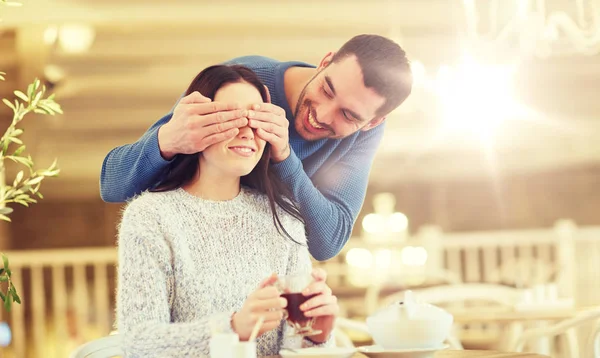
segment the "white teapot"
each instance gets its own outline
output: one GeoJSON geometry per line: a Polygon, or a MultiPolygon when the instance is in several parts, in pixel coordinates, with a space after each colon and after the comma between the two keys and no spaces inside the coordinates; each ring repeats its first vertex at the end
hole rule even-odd
{"type": "Polygon", "coordinates": [[[433,305],[415,301],[412,291],[405,291],[404,300],[395,302],[371,315],[366,320],[367,326],[376,344],[384,349],[430,349],[442,347],[445,339],[449,336],[453,321],[453,316],[445,310],[433,305]]]}

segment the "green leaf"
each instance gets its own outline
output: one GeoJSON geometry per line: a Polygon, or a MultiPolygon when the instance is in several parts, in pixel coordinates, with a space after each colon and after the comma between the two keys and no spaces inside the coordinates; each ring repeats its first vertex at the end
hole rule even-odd
{"type": "Polygon", "coordinates": [[[22,92],[18,90],[17,90],[13,92],[17,97],[26,102],[29,102],[29,98],[22,92]]]}
{"type": "Polygon", "coordinates": [[[7,312],[10,312],[11,310],[12,299],[9,298],[11,297],[6,297],[4,304],[4,307],[7,312]]]}
{"type": "Polygon", "coordinates": [[[14,111],[16,111],[16,109],[12,103],[6,99],[4,99],[2,100],[5,105],[6,105],[14,111]]]}
{"type": "Polygon", "coordinates": [[[40,176],[28,180],[27,183],[29,185],[34,185],[41,182],[45,177],[44,176],[40,176]]]}
{"type": "Polygon", "coordinates": [[[41,199],[43,199],[44,198],[41,192],[37,192],[36,195],[41,199]]]}
{"type": "Polygon", "coordinates": [[[8,257],[6,255],[2,254],[3,266],[5,270],[8,270],[9,262],[8,257]]]}
{"type": "Polygon", "coordinates": [[[12,142],[16,143],[17,144],[21,144],[22,146],[23,142],[21,140],[15,137],[11,137],[8,139],[12,142]]]}
{"type": "Polygon", "coordinates": [[[24,130],[22,129],[16,129],[12,132],[12,136],[18,136],[24,133],[24,130]]]}
{"type": "Polygon", "coordinates": [[[25,200],[29,198],[29,195],[27,194],[19,194],[21,195],[17,195],[15,199],[20,200],[25,200]]]}
{"type": "Polygon", "coordinates": [[[45,103],[39,103],[37,107],[43,110],[49,115],[53,115],[55,114],[52,108],[45,103]]]}
{"type": "Polygon", "coordinates": [[[12,292],[13,300],[19,304],[21,304],[21,300],[14,287],[14,285],[12,288],[12,292]]]}
{"type": "Polygon", "coordinates": [[[4,301],[6,296],[0,291],[0,298],[3,302],[4,301]]]}
{"type": "Polygon", "coordinates": [[[37,91],[39,89],[41,82],[38,78],[36,78],[33,85],[34,85],[34,91],[37,91]]]}
{"type": "Polygon", "coordinates": [[[20,157],[14,156],[6,156],[5,158],[12,160],[21,164],[25,165],[30,168],[32,168],[33,164],[31,160],[27,158],[20,157]]]}
{"type": "Polygon", "coordinates": [[[21,146],[16,150],[15,151],[13,154],[13,156],[17,156],[21,154],[26,148],[26,147],[27,146],[23,145],[21,146]]]}
{"type": "Polygon", "coordinates": [[[35,107],[41,98],[43,93],[42,92],[38,92],[36,96],[35,97],[32,102],[32,106],[34,106],[35,107]]]}
{"type": "MultiPolygon", "coordinates": [[[[10,207],[3,207],[1,208],[0,209],[0,214],[2,214],[7,215],[12,213],[13,211],[14,210],[10,207]]],[[[0,269],[0,274],[2,274],[2,270],[4,269],[0,269]]]]}
{"type": "Polygon", "coordinates": [[[23,179],[23,176],[24,174],[22,170],[16,175],[14,182],[13,181],[13,186],[16,187],[19,182],[23,179]]]}
{"type": "Polygon", "coordinates": [[[0,282],[6,282],[8,281],[8,277],[6,276],[0,276],[0,282]]]}
{"type": "Polygon", "coordinates": [[[58,169],[54,170],[46,170],[39,172],[39,175],[41,175],[49,177],[57,176],[59,174],[60,170],[61,169],[58,169]]]}
{"type": "Polygon", "coordinates": [[[54,110],[59,114],[63,114],[62,107],[57,103],[55,103],[53,107],[54,110]]]}
{"type": "Polygon", "coordinates": [[[5,220],[3,221],[11,222],[11,219],[7,216],[3,214],[0,214],[0,220],[5,220]]]}
{"type": "Polygon", "coordinates": [[[38,108],[40,108],[44,110],[45,114],[53,116],[55,115],[55,113],[52,109],[45,105],[39,105],[38,108]]]}
{"type": "Polygon", "coordinates": [[[26,207],[29,207],[28,203],[26,201],[19,199],[15,199],[14,202],[22,205],[26,207]]]}
{"type": "Polygon", "coordinates": [[[34,91],[33,84],[29,84],[27,88],[27,97],[30,98],[33,96],[34,91]]]}
{"type": "Polygon", "coordinates": [[[9,278],[10,276],[11,278],[12,272],[10,268],[6,268],[6,272],[9,278]]]}

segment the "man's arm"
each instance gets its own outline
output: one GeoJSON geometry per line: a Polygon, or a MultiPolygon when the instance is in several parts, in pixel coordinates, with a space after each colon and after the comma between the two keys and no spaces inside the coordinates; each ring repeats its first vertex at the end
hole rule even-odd
{"type": "Polygon", "coordinates": [[[100,181],[100,190],[102,199],[107,202],[123,202],[155,185],[165,169],[176,154],[191,154],[201,152],[207,147],[215,143],[232,138],[238,133],[239,128],[247,125],[247,110],[240,109],[238,104],[214,102],[197,92],[193,92],[180,99],[172,111],[157,122],[136,142],[113,149],[106,157],[103,163],[100,181]]]}
{"type": "Polygon", "coordinates": [[[384,126],[380,125],[362,135],[349,153],[325,173],[319,173],[312,181],[303,170],[302,163],[293,151],[287,159],[282,162],[272,165],[283,181],[289,186],[303,216],[306,222],[308,237],[308,245],[310,253],[316,260],[323,261],[331,258],[339,253],[350,237],[354,223],[359,213],[364,201],[370,170],[376,150],[383,135],[384,126]]]}
{"type": "Polygon", "coordinates": [[[158,140],[158,129],[172,118],[171,112],[158,121],[136,142],[115,148],[108,153],[103,162],[100,180],[100,190],[101,198],[106,202],[123,202],[151,187],[158,181],[161,174],[170,162],[161,156],[158,140]]]}

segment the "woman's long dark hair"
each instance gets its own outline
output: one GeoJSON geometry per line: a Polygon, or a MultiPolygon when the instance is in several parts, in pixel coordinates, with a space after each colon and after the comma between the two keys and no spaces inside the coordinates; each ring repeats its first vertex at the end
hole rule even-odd
{"type": "MultiPolygon", "coordinates": [[[[274,223],[279,233],[298,243],[287,231],[283,225],[276,210],[278,206],[297,220],[304,222],[299,210],[293,199],[289,190],[274,173],[270,166],[271,145],[267,142],[260,160],[252,171],[240,179],[241,184],[266,194],[272,214],[274,223]]],[[[196,90],[204,96],[214,100],[216,92],[225,85],[235,83],[247,83],[255,87],[259,92],[264,102],[268,102],[268,95],[261,81],[253,71],[243,66],[237,65],[216,65],[207,68],[200,72],[191,83],[184,95],[189,95],[196,90]]],[[[199,171],[199,153],[194,154],[178,154],[167,169],[163,178],[156,188],[150,191],[161,192],[177,189],[191,182],[199,171]]]]}

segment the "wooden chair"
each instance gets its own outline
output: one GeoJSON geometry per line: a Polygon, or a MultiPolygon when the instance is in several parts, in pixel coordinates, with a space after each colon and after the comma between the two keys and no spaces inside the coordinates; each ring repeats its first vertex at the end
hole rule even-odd
{"type": "Polygon", "coordinates": [[[578,314],[574,318],[567,319],[553,325],[525,330],[518,338],[513,341],[511,351],[522,352],[529,341],[546,337],[551,338],[564,335],[565,339],[565,351],[566,355],[561,355],[562,357],[577,358],[595,358],[600,357],[600,307],[585,311],[578,314]],[[576,329],[588,323],[595,323],[589,336],[588,341],[582,352],[579,348],[576,329]]]}

